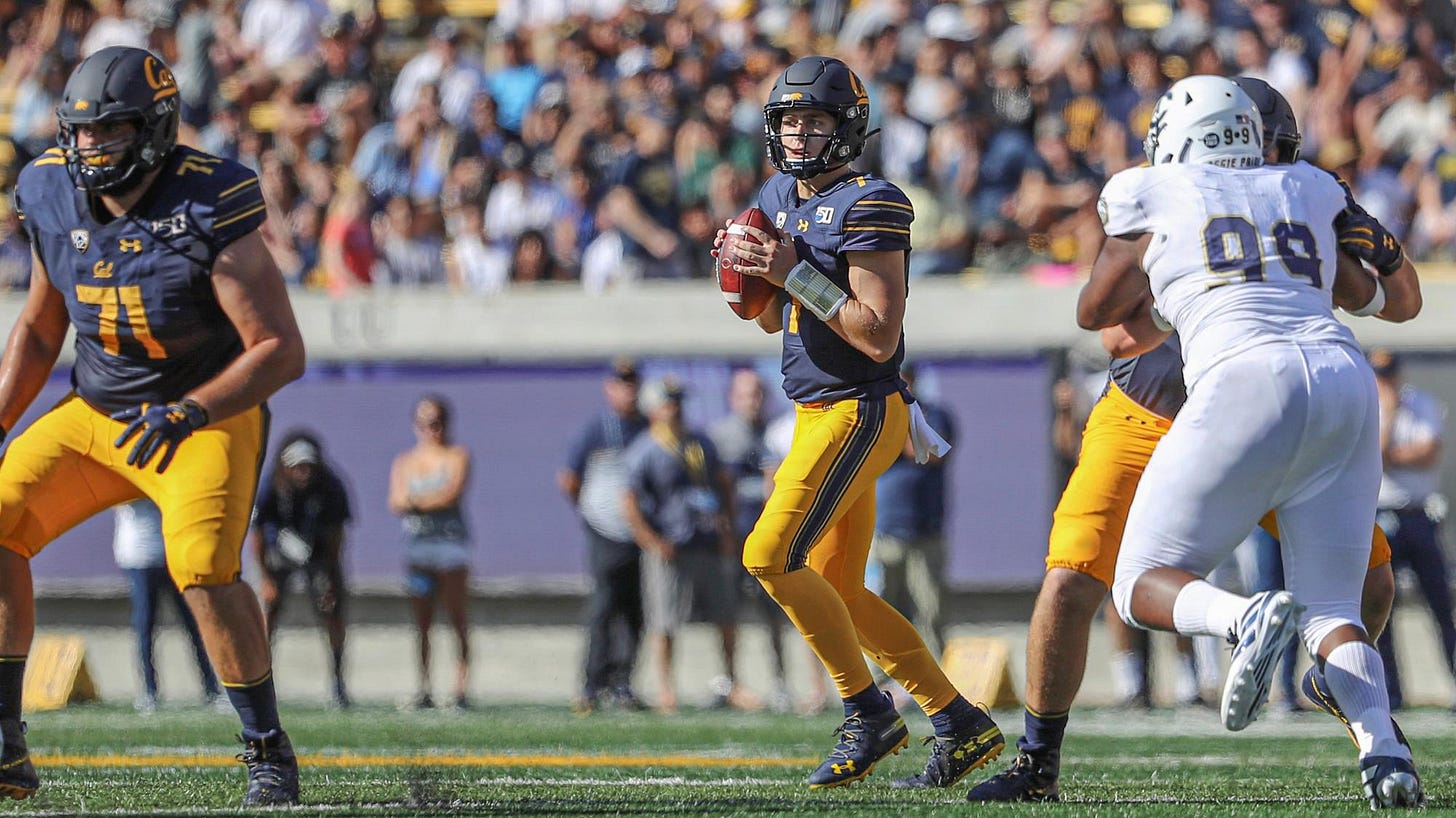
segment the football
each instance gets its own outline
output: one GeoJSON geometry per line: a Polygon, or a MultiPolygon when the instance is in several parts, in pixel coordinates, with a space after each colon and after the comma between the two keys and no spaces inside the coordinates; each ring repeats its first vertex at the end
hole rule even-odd
{"type": "Polygon", "coordinates": [[[743,224],[771,232],[776,229],[767,214],[755,207],[750,207],[735,218],[719,251],[717,267],[717,279],[722,294],[732,310],[741,318],[746,320],[756,318],[772,303],[779,288],[762,277],[740,274],[732,269],[736,256],[734,251],[737,241],[760,243],[742,229],[743,224]]]}

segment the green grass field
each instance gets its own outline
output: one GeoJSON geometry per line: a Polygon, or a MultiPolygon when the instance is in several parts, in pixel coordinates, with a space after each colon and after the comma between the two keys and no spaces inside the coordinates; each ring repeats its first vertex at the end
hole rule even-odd
{"type": "MultiPolygon", "coordinates": [[[[837,718],[690,711],[676,717],[610,712],[577,718],[566,707],[500,706],[466,712],[403,713],[381,707],[362,707],[341,713],[285,706],[287,726],[305,765],[303,805],[287,814],[398,816],[453,815],[740,815],[929,816],[988,810],[995,814],[1079,816],[1354,816],[1369,812],[1359,793],[1354,750],[1335,721],[1319,714],[1267,718],[1240,734],[1224,733],[1212,711],[1132,713],[1087,710],[1075,712],[1063,767],[1063,804],[975,807],[964,803],[965,784],[948,791],[904,792],[888,789],[889,778],[918,771],[926,756],[919,743],[879,766],[870,778],[849,788],[810,792],[801,781],[831,744],[837,718]]],[[[31,746],[44,782],[34,800],[0,805],[12,814],[220,815],[237,813],[244,778],[232,717],[199,710],[171,710],[144,719],[120,707],[83,706],[29,716],[31,746]]],[[[1434,812],[1456,809],[1456,718],[1445,711],[1417,711],[1400,718],[1414,746],[1434,812]]],[[[1019,712],[996,713],[1011,740],[1020,730],[1019,712]]],[[[912,735],[929,733],[929,722],[918,716],[911,723],[912,735]]],[[[1000,770],[1012,751],[987,769],[1000,770]]]]}

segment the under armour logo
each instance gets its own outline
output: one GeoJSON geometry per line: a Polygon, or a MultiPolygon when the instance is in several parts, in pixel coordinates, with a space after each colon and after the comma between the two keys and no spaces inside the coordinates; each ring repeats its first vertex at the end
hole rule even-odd
{"type": "Polygon", "coordinates": [[[831,765],[831,768],[835,774],[851,773],[855,771],[855,765],[854,761],[850,760],[841,765],[837,763],[831,765]]]}

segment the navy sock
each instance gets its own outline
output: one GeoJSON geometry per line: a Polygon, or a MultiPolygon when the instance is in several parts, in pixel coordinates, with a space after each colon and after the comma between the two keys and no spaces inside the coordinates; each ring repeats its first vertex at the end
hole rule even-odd
{"type": "Polygon", "coordinates": [[[270,672],[261,679],[246,685],[225,685],[226,692],[242,723],[244,738],[260,738],[274,731],[282,731],[277,706],[274,683],[270,672]]]}
{"type": "Polygon", "coordinates": [[[1058,714],[1039,714],[1026,707],[1024,717],[1025,734],[1017,744],[1021,751],[1047,761],[1054,767],[1058,757],[1069,718],[1069,711],[1058,714]]]}
{"type": "Polygon", "coordinates": [[[957,695],[951,703],[938,712],[929,716],[936,735],[946,736],[959,735],[973,728],[982,716],[980,711],[966,700],[963,696],[957,695]]]}
{"type": "Polygon", "coordinates": [[[846,718],[856,714],[867,715],[880,715],[894,708],[892,699],[872,684],[861,692],[842,699],[846,718]]]}
{"type": "Polygon", "coordinates": [[[27,655],[0,656],[0,719],[20,719],[22,712],[22,701],[23,681],[27,655]]]}

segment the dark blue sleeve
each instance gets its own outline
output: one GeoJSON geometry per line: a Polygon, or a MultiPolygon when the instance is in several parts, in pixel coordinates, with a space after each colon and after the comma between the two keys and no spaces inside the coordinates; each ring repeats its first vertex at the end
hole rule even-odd
{"type": "Polygon", "coordinates": [[[572,440],[567,452],[566,467],[580,477],[584,471],[587,459],[593,449],[599,448],[602,436],[602,425],[599,418],[595,418],[580,430],[572,440]]]}
{"type": "Polygon", "coordinates": [[[840,247],[840,252],[857,251],[893,251],[910,249],[910,226],[914,216],[913,207],[904,193],[892,185],[885,184],[872,189],[852,204],[845,215],[843,225],[844,237],[840,247]]]}

